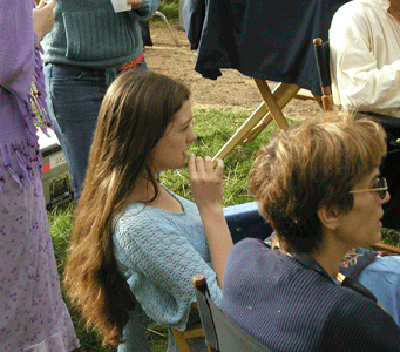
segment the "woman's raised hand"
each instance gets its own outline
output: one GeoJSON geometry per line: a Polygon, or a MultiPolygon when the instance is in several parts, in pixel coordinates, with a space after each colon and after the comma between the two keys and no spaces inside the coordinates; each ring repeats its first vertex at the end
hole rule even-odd
{"type": "Polygon", "coordinates": [[[200,213],[210,211],[218,211],[222,210],[223,184],[223,173],[224,165],[222,160],[216,160],[217,164],[215,170],[213,166],[213,162],[209,156],[203,157],[192,155],[189,156],[189,179],[192,188],[192,192],[200,213]]]}
{"type": "Polygon", "coordinates": [[[36,8],[33,9],[33,20],[34,32],[38,35],[40,42],[46,34],[52,30],[55,20],[55,15],[53,11],[56,4],[54,0],[50,0],[46,1],[41,0],[36,8]]]}
{"type": "Polygon", "coordinates": [[[226,259],[232,246],[232,240],[229,229],[224,216],[222,207],[223,187],[223,173],[224,165],[221,159],[216,160],[217,166],[213,169],[213,161],[207,155],[204,159],[198,156],[190,155],[189,160],[189,178],[192,188],[192,192],[200,214],[209,246],[212,266],[217,275],[217,281],[222,289],[222,283],[226,259]]]}

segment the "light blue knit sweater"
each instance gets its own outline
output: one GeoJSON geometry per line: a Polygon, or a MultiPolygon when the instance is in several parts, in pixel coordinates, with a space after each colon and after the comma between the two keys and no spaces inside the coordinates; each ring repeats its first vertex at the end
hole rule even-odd
{"type": "MultiPolygon", "coordinates": [[[[200,215],[195,204],[170,192],[182,205],[184,212],[180,213],[169,212],[140,204],[130,204],[117,222],[113,237],[114,241],[116,259],[120,270],[127,279],[129,285],[136,298],[149,318],[162,325],[169,325],[179,330],[184,330],[189,317],[190,305],[196,301],[195,293],[192,283],[192,277],[199,273],[204,274],[213,299],[218,305],[222,295],[216,280],[216,275],[210,266],[210,256],[200,215]]],[[[175,347],[168,350],[174,351],[175,347]]]]}
{"type": "Polygon", "coordinates": [[[137,21],[144,21],[152,17],[158,8],[160,0],[142,0],[142,8],[127,12],[115,13],[110,0],[57,0],[54,10],[55,14],[55,24],[52,31],[43,38],[42,45],[44,50],[43,61],[48,62],[66,64],[78,66],[101,67],[108,68],[117,67],[135,58],[143,52],[143,44],[141,36],[141,30],[137,21]]]}

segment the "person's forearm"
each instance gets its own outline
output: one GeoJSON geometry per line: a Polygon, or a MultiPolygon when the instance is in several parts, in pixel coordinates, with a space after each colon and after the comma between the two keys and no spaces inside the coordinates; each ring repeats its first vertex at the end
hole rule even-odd
{"type": "Polygon", "coordinates": [[[223,171],[223,160],[217,160],[216,165],[214,170],[212,160],[208,155],[204,159],[198,156],[190,155],[189,160],[189,178],[192,186],[192,190],[203,224],[208,241],[210,252],[212,269],[216,272],[218,284],[222,287],[225,263],[229,252],[232,246],[232,241],[229,229],[224,216],[222,206],[223,191],[222,187],[223,171]]]}
{"type": "Polygon", "coordinates": [[[221,210],[208,210],[200,211],[204,228],[208,241],[210,253],[212,269],[216,272],[218,285],[222,288],[223,278],[226,260],[233,245],[231,235],[221,207],[221,210]]]}
{"type": "Polygon", "coordinates": [[[360,67],[358,72],[354,73],[355,68],[351,67],[346,67],[338,77],[339,89],[340,97],[343,105],[365,110],[374,109],[387,109],[400,108],[400,98],[398,92],[398,88],[400,85],[400,60],[396,60],[392,65],[387,65],[380,69],[376,68],[368,71],[363,71],[360,67]]]}

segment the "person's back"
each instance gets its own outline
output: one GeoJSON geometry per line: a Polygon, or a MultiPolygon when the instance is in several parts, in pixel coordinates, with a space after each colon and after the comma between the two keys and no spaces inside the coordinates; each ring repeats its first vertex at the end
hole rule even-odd
{"type": "Polygon", "coordinates": [[[400,24],[390,13],[393,6],[386,0],[353,0],[342,6],[333,17],[329,36],[331,52],[331,68],[334,103],[346,108],[371,111],[385,115],[400,117],[400,96],[398,92],[400,85],[400,24]]]}
{"type": "Polygon", "coordinates": [[[295,259],[277,250],[271,251],[261,240],[247,239],[234,246],[228,258],[224,277],[222,309],[228,316],[246,331],[274,351],[285,351],[289,352],[334,350],[339,351],[400,351],[400,337],[398,328],[391,317],[371,300],[348,288],[341,287],[331,279],[305,267],[295,259]]]}

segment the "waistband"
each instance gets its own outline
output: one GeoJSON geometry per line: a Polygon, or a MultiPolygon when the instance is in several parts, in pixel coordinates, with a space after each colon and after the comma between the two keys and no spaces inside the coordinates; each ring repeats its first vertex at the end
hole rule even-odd
{"type": "Polygon", "coordinates": [[[140,65],[143,60],[144,56],[144,53],[142,53],[134,59],[130,61],[119,67],[115,68],[117,72],[118,73],[135,67],[139,65],[140,65]]]}
{"type": "Polygon", "coordinates": [[[101,67],[94,67],[80,66],[61,63],[46,63],[52,65],[57,69],[64,70],[68,70],[68,73],[72,75],[79,75],[82,73],[88,73],[94,76],[102,76],[106,75],[107,70],[115,70],[118,74],[124,71],[135,67],[140,65],[144,58],[144,52],[131,61],[127,62],[121,66],[113,68],[101,67]]]}

